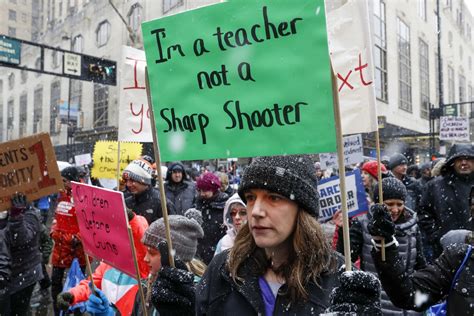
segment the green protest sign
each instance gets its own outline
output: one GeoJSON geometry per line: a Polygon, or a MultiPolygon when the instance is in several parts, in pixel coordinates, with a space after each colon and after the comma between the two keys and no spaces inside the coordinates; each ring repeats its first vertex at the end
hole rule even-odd
{"type": "Polygon", "coordinates": [[[154,114],[163,161],[252,156],[326,152],[335,152],[336,146],[331,83],[324,5],[324,0],[260,0],[226,2],[143,23],[142,27],[154,114]]]}

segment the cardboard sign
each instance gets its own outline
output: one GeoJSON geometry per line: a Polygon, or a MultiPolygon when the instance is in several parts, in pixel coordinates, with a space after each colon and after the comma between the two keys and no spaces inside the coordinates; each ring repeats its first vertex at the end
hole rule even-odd
{"type": "Polygon", "coordinates": [[[10,199],[13,193],[20,192],[26,194],[28,201],[32,201],[44,196],[58,192],[63,186],[62,179],[56,162],[56,158],[49,135],[46,133],[42,133],[13,141],[5,142],[0,144],[0,210],[8,209],[11,205],[10,199]]]}
{"type": "MultiPolygon", "coordinates": [[[[339,184],[339,177],[332,177],[330,178],[321,180],[318,184],[319,198],[320,207],[319,218],[319,222],[325,222],[331,219],[335,212],[341,209],[341,204],[342,206],[339,184]]],[[[349,217],[352,217],[362,213],[368,211],[368,204],[359,168],[354,171],[346,173],[347,206],[349,217]]]]}
{"type": "MultiPolygon", "coordinates": [[[[343,138],[344,150],[344,165],[356,164],[364,160],[363,149],[363,142],[361,133],[356,135],[344,136],[343,138]]],[[[336,153],[322,153],[320,155],[321,167],[324,169],[334,168],[338,168],[338,161],[336,153]]]]}
{"type": "Polygon", "coordinates": [[[123,272],[135,278],[136,272],[127,228],[128,226],[128,220],[126,214],[124,200],[122,192],[92,186],[80,183],[72,182],[72,189],[79,227],[81,235],[85,253],[97,259],[101,259],[123,272]]]}
{"type": "Polygon", "coordinates": [[[90,153],[85,153],[87,154],[77,155],[75,157],[75,162],[77,166],[82,166],[90,164],[92,162],[92,158],[90,153]]]}
{"type": "Polygon", "coordinates": [[[470,141],[469,124],[469,118],[467,117],[445,116],[440,117],[440,128],[439,139],[442,140],[467,141],[470,141]]]}
{"type": "Polygon", "coordinates": [[[119,116],[118,137],[118,141],[147,142],[153,142],[150,119],[150,113],[145,86],[145,69],[146,63],[145,56],[145,52],[128,46],[123,46],[122,51],[122,58],[120,63],[121,75],[119,78],[120,102],[119,116]]]}
{"type": "MultiPolygon", "coordinates": [[[[93,156],[94,164],[91,173],[92,177],[97,178],[102,178],[115,179],[117,176],[117,165],[118,141],[99,141],[95,143],[93,156]]],[[[123,171],[130,162],[141,156],[142,150],[142,144],[136,143],[120,142],[120,173],[124,172],[123,171]]]]}
{"type": "Polygon", "coordinates": [[[244,157],[325,152],[334,152],[336,148],[332,93],[324,4],[323,0],[260,0],[224,2],[143,23],[142,27],[154,114],[162,161],[244,157]]]}

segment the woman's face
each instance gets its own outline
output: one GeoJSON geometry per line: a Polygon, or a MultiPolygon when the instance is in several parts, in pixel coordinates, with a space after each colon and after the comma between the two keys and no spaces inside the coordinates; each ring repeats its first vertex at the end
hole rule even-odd
{"type": "Polygon", "coordinates": [[[230,215],[232,219],[232,222],[237,232],[239,232],[241,227],[243,223],[244,225],[247,221],[247,211],[246,207],[241,204],[237,203],[233,203],[230,208],[230,215]]]}
{"type": "Polygon", "coordinates": [[[389,210],[392,220],[394,223],[401,216],[404,210],[404,201],[399,199],[387,199],[389,200],[384,200],[384,204],[386,205],[389,210]]]}
{"type": "Polygon", "coordinates": [[[362,171],[362,176],[363,184],[365,188],[370,188],[370,187],[372,184],[372,179],[371,175],[367,172],[366,171],[362,171]]]}
{"type": "Polygon", "coordinates": [[[251,189],[244,194],[247,201],[247,207],[249,227],[253,237],[257,246],[266,250],[277,249],[284,245],[294,230],[298,209],[298,204],[279,194],[262,189],[251,189]]]}
{"type": "Polygon", "coordinates": [[[147,247],[147,251],[144,260],[148,265],[150,268],[150,273],[154,275],[158,273],[161,267],[161,256],[159,250],[155,249],[151,247],[147,247]]]}

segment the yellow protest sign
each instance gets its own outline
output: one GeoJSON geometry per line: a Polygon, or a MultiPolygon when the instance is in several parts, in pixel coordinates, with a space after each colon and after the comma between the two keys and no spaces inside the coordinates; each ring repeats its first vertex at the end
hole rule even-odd
{"type": "MultiPolygon", "coordinates": [[[[92,177],[97,178],[101,178],[116,179],[117,175],[118,143],[117,141],[97,141],[94,147],[93,158],[94,164],[91,173],[92,177]]],[[[142,144],[133,142],[120,142],[120,175],[128,164],[135,159],[140,157],[142,152],[142,144]]]]}

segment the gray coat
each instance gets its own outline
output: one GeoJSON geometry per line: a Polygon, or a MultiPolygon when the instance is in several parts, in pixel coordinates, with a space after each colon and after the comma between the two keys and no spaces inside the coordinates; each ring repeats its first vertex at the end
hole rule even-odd
{"type": "Polygon", "coordinates": [[[9,246],[9,242],[7,241],[8,235],[5,228],[0,228],[0,301],[7,291],[7,286],[9,282],[11,274],[11,258],[9,246]]]}
{"type": "Polygon", "coordinates": [[[190,208],[195,207],[196,201],[196,191],[195,184],[191,182],[187,181],[183,181],[179,183],[174,183],[170,181],[165,183],[165,192],[167,199],[171,200],[174,205],[177,215],[184,215],[184,212],[190,208]]]}

